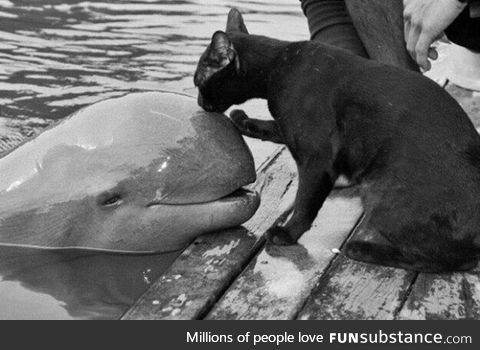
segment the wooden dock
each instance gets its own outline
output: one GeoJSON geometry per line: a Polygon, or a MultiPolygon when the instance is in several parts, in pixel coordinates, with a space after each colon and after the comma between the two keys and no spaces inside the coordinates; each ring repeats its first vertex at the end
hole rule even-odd
{"type": "MultiPolygon", "coordinates": [[[[249,144],[256,159],[258,179],[253,188],[262,193],[262,203],[256,215],[242,227],[207,235],[198,239],[183,252],[161,278],[154,282],[139,300],[123,315],[122,319],[380,319],[480,319],[480,266],[471,272],[448,274],[425,274],[352,261],[338,251],[355,232],[355,228],[362,217],[362,206],[355,187],[334,191],[326,201],[312,227],[300,240],[298,245],[287,247],[266,246],[263,235],[294,199],[297,183],[295,164],[286,148],[272,145],[267,147],[254,139],[249,144]]],[[[480,124],[480,93],[472,93],[445,82],[445,87],[462,105],[478,128],[480,124]]]]}

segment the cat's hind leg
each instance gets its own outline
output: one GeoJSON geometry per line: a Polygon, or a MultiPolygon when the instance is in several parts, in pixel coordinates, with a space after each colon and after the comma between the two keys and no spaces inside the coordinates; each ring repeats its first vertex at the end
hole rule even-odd
{"type": "Polygon", "coordinates": [[[250,118],[244,111],[240,110],[233,110],[230,114],[231,119],[237,128],[242,134],[246,136],[276,143],[284,144],[285,143],[282,136],[278,126],[276,122],[272,120],[269,121],[250,118]]]}
{"type": "Polygon", "coordinates": [[[465,256],[461,256],[461,250],[456,251],[458,248],[449,244],[440,248],[447,254],[433,254],[428,248],[417,245],[415,247],[411,246],[412,242],[392,242],[370,225],[364,220],[355,231],[353,236],[346,245],[345,250],[346,255],[350,258],[359,261],[409,270],[431,273],[433,272],[456,271],[463,271],[468,270],[476,266],[478,260],[465,256]],[[452,257],[452,253],[456,255],[452,257]]]}
{"type": "Polygon", "coordinates": [[[410,261],[407,262],[405,257],[399,249],[395,247],[378,233],[374,231],[366,230],[356,230],[353,237],[348,241],[344,249],[345,254],[351,259],[363,262],[386,266],[397,267],[416,270],[410,261]]]}

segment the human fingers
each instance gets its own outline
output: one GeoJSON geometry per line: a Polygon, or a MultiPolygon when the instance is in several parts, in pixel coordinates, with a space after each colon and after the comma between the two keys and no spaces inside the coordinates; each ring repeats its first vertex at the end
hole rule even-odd
{"type": "Polygon", "coordinates": [[[412,15],[410,11],[408,11],[408,5],[409,7],[408,0],[404,0],[404,40],[406,44],[408,41],[409,36],[411,28],[411,23],[412,15]]]}
{"type": "Polygon", "coordinates": [[[432,59],[433,60],[437,60],[438,58],[438,52],[435,47],[430,47],[428,51],[428,58],[432,59]]]}
{"type": "Polygon", "coordinates": [[[410,25],[409,31],[406,34],[406,48],[412,58],[416,61],[416,54],[415,49],[417,45],[419,34],[420,36],[420,33],[419,28],[413,25],[410,25]]]}
{"type": "Polygon", "coordinates": [[[431,65],[428,59],[429,50],[431,45],[433,41],[432,37],[426,32],[421,32],[419,36],[414,49],[415,53],[414,52],[415,57],[414,58],[419,66],[426,71],[430,69],[431,65]]]}

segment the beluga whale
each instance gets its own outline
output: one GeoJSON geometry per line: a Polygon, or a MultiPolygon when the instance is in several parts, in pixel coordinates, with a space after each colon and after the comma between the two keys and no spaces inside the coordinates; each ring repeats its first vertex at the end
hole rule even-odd
{"type": "Polygon", "coordinates": [[[256,176],[253,158],[241,135],[225,115],[205,112],[198,107],[195,99],[181,94],[166,92],[140,92],[102,101],[82,109],[5,154],[0,160],[0,245],[22,246],[55,249],[69,249],[74,248],[133,253],[167,252],[181,249],[198,236],[204,233],[240,225],[253,216],[259,205],[259,194],[243,187],[255,181],[256,176]]]}

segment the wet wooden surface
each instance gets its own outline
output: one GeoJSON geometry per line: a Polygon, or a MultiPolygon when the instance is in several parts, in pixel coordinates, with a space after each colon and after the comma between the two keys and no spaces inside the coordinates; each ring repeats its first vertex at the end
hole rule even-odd
{"type": "Polygon", "coordinates": [[[307,320],[312,319],[337,320],[365,320],[369,319],[382,320],[394,319],[403,305],[408,292],[416,274],[408,271],[358,262],[341,255],[332,265],[328,272],[324,275],[318,287],[312,294],[298,318],[307,320]]]}
{"type": "MultiPolygon", "coordinates": [[[[353,189],[338,191],[331,195],[322,208],[311,229],[302,236],[298,245],[283,247],[268,245],[253,259],[249,265],[226,292],[207,317],[209,319],[290,319],[295,317],[316,285],[320,277],[335,256],[335,250],[340,248],[342,244],[362,215],[362,209],[359,197],[353,189]]],[[[290,191],[293,199],[296,192],[290,191]]]]}
{"type": "Polygon", "coordinates": [[[480,269],[478,267],[473,270],[465,273],[445,274],[420,274],[416,280],[405,304],[399,315],[398,319],[417,319],[442,320],[465,319],[480,319],[480,269]]]}
{"type": "MultiPolygon", "coordinates": [[[[296,167],[285,148],[272,147],[268,152],[257,143],[250,144],[259,166],[255,188],[262,193],[262,204],[256,215],[241,228],[211,234],[198,239],[177,259],[164,276],[152,284],[150,288],[122,318],[125,319],[386,319],[480,319],[480,267],[465,273],[441,274],[426,274],[356,262],[338,252],[348,237],[355,234],[354,229],[362,215],[361,203],[354,188],[334,191],[324,205],[311,230],[304,235],[295,247],[274,247],[266,245],[262,236],[294,199],[296,187],[296,167]]],[[[480,128],[480,93],[468,91],[449,84],[445,77],[435,76],[436,80],[454,96],[468,113],[476,127],[480,128]]]]}

